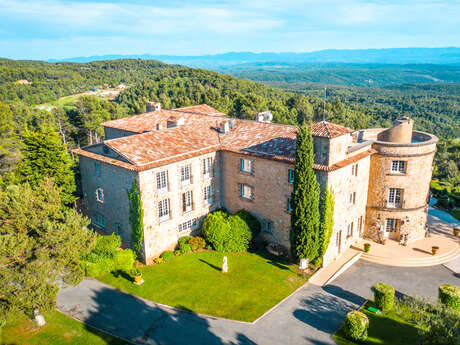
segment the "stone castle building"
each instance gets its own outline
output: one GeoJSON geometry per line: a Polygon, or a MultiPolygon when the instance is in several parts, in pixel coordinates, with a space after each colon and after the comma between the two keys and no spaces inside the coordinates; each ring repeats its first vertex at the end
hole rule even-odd
{"type": "MultiPolygon", "coordinates": [[[[160,103],[149,103],[144,114],[103,123],[106,141],[74,151],[79,155],[84,206],[94,226],[102,233],[117,233],[128,246],[131,239],[128,196],[127,192],[134,183],[138,183],[144,210],[144,257],[148,264],[164,251],[175,248],[179,237],[198,232],[205,215],[216,208],[225,207],[231,213],[245,208],[259,219],[263,227],[262,235],[269,241],[289,247],[290,217],[290,197],[292,189],[297,127],[270,123],[271,114],[267,112],[259,114],[256,121],[233,119],[207,105],[193,106],[170,110],[161,109],[160,103]]],[[[322,188],[327,184],[333,191],[335,202],[333,235],[324,260],[326,265],[361,237],[368,236],[374,239],[378,236],[398,240],[404,235],[410,242],[424,236],[427,219],[427,201],[437,138],[429,134],[413,130],[413,121],[404,117],[389,129],[354,130],[325,121],[312,124],[315,155],[314,168],[322,188]]]]}

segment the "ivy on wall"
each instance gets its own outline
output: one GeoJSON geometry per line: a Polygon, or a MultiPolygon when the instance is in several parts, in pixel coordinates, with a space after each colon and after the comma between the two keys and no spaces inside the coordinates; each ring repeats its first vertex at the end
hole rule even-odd
{"type": "Polygon", "coordinates": [[[143,238],[143,219],[144,213],[137,178],[133,183],[130,190],[128,191],[129,205],[129,220],[131,227],[131,239],[132,247],[138,258],[142,258],[143,238]]]}

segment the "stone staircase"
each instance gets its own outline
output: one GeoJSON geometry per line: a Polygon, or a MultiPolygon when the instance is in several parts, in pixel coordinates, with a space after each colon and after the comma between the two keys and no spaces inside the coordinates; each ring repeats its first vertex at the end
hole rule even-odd
{"type": "Polygon", "coordinates": [[[432,255],[428,254],[424,257],[409,257],[387,256],[380,256],[375,254],[362,252],[361,259],[367,261],[376,263],[384,265],[404,267],[410,267],[433,266],[443,264],[451,261],[455,259],[460,256],[460,245],[452,247],[449,251],[436,255],[432,255]]]}

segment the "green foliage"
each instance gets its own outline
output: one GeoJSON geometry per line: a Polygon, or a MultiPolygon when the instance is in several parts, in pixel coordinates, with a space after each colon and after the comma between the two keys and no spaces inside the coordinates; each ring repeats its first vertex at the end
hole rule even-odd
{"type": "Polygon", "coordinates": [[[143,222],[144,212],[142,204],[141,195],[139,189],[138,180],[133,181],[131,189],[128,191],[129,207],[129,220],[131,227],[131,237],[132,245],[136,254],[138,258],[141,258],[143,254],[143,222]]]}
{"type": "Polygon", "coordinates": [[[241,209],[235,213],[235,215],[240,217],[242,220],[246,222],[246,223],[250,229],[252,234],[252,238],[255,239],[260,232],[261,230],[261,224],[258,219],[249,212],[243,209],[241,209]]]}
{"type": "Polygon", "coordinates": [[[359,342],[366,340],[368,335],[369,321],[368,317],[363,313],[359,311],[353,310],[347,314],[344,325],[344,331],[347,337],[351,340],[359,342]]]}
{"type": "Polygon", "coordinates": [[[191,237],[188,243],[193,251],[196,251],[204,249],[206,245],[206,241],[201,237],[197,236],[195,237],[191,237]]]}
{"type": "Polygon", "coordinates": [[[460,312],[460,287],[454,285],[448,284],[443,284],[438,287],[439,296],[438,294],[439,300],[440,302],[446,306],[458,312],[460,312]]]}
{"type": "Polygon", "coordinates": [[[293,190],[291,198],[291,205],[292,209],[291,218],[291,230],[290,234],[292,255],[297,259],[306,258],[311,262],[317,258],[319,249],[319,232],[320,218],[319,209],[320,189],[313,166],[314,160],[313,138],[311,132],[311,127],[304,124],[298,129],[297,140],[293,190]]]}
{"type": "Polygon", "coordinates": [[[49,178],[37,184],[35,191],[27,184],[13,185],[0,189],[0,219],[4,220],[0,224],[0,309],[5,316],[18,312],[30,314],[36,307],[43,311],[54,309],[58,287],[58,283],[61,279],[68,284],[76,284],[81,281],[83,274],[80,264],[80,257],[92,250],[95,244],[95,234],[86,228],[89,223],[88,219],[79,215],[72,209],[63,207],[60,197],[60,191],[49,178]]]}
{"type": "Polygon", "coordinates": [[[160,259],[161,258],[165,261],[169,260],[170,258],[174,257],[174,252],[170,251],[166,251],[164,252],[160,255],[160,259]]]}
{"type": "Polygon", "coordinates": [[[394,303],[395,289],[391,286],[387,284],[383,283],[378,283],[373,285],[374,297],[374,302],[377,307],[381,310],[385,311],[390,310],[393,308],[394,303]]]}
{"type": "Polygon", "coordinates": [[[155,258],[154,261],[155,264],[160,264],[164,262],[165,260],[163,258],[159,257],[160,258],[155,258]]]}
{"type": "Polygon", "coordinates": [[[186,243],[182,245],[179,250],[182,253],[180,254],[184,254],[191,253],[192,252],[192,248],[191,248],[190,244],[186,243]]]}
{"type": "Polygon", "coordinates": [[[135,260],[135,255],[133,251],[129,249],[123,249],[125,250],[121,250],[117,251],[113,259],[115,268],[115,270],[119,271],[118,270],[127,272],[133,267],[135,260]]]}
{"type": "Polygon", "coordinates": [[[121,240],[120,236],[112,233],[111,235],[102,236],[98,236],[94,250],[91,252],[99,257],[110,258],[114,257],[117,249],[121,247],[121,240]]]}
{"type": "Polygon", "coordinates": [[[18,160],[20,156],[19,146],[20,142],[15,132],[15,128],[13,120],[13,114],[10,109],[6,104],[0,102],[0,173],[5,173],[12,169],[18,160]]]}
{"type": "Polygon", "coordinates": [[[21,149],[23,159],[18,171],[20,183],[28,182],[34,188],[46,177],[52,177],[56,184],[61,190],[61,199],[64,204],[70,204],[76,199],[73,194],[76,189],[74,174],[72,170],[73,163],[71,158],[67,151],[66,145],[62,144],[61,139],[58,134],[49,129],[45,129],[41,132],[37,132],[25,131],[23,139],[23,145],[21,149]]]}
{"type": "Polygon", "coordinates": [[[207,215],[203,224],[202,231],[203,235],[207,242],[211,244],[215,250],[223,252],[226,251],[235,252],[247,250],[252,237],[251,231],[245,221],[237,215],[230,215],[222,211],[216,211],[207,215]]]}
{"type": "Polygon", "coordinates": [[[422,336],[422,345],[455,345],[460,344],[460,313],[445,305],[440,303],[435,303],[416,297],[406,297],[395,303],[395,309],[399,315],[409,322],[415,323],[419,329],[422,336]]]}
{"type": "Polygon", "coordinates": [[[183,247],[184,245],[189,243],[189,241],[191,238],[191,236],[184,236],[180,238],[179,237],[178,244],[179,249],[183,247]]]}
{"type": "Polygon", "coordinates": [[[333,191],[329,189],[327,183],[323,192],[320,200],[320,215],[319,238],[319,244],[318,257],[322,259],[325,254],[330,242],[331,236],[332,236],[334,220],[333,221],[334,209],[334,202],[333,191]]]}

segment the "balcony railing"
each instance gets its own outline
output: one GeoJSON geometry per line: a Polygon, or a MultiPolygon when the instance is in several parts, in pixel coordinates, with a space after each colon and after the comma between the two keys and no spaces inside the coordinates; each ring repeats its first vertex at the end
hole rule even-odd
{"type": "Polygon", "coordinates": [[[402,200],[398,202],[391,202],[388,200],[386,200],[386,208],[394,208],[398,209],[400,208],[404,208],[405,202],[406,201],[402,200]]]}

